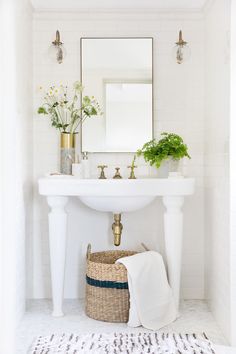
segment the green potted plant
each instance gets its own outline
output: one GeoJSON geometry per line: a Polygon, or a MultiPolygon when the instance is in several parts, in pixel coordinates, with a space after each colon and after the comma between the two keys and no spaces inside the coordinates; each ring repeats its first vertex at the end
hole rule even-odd
{"type": "Polygon", "coordinates": [[[43,103],[38,109],[38,113],[49,117],[51,121],[51,125],[60,131],[61,139],[61,173],[67,174],[71,174],[71,170],[72,164],[75,160],[75,144],[78,127],[88,118],[97,116],[102,113],[99,105],[93,96],[83,96],[80,103],[79,98],[83,90],[83,86],[80,82],[76,81],[73,86],[73,90],[69,90],[67,86],[61,84],[59,87],[51,86],[45,91],[42,87],[40,88],[44,95],[43,98],[43,103]]]}
{"type": "Polygon", "coordinates": [[[188,148],[181,137],[179,135],[172,133],[163,132],[161,135],[161,139],[159,140],[154,139],[144,144],[142,148],[137,151],[137,156],[143,156],[145,161],[149,163],[149,164],[157,169],[159,169],[164,162],[168,162],[169,166],[169,172],[175,172],[178,170],[178,166],[179,160],[185,157],[191,158],[188,152],[188,148]]]}

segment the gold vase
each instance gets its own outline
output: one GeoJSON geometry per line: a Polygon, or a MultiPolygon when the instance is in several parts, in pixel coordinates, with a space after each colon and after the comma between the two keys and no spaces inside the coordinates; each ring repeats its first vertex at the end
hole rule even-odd
{"type": "Polygon", "coordinates": [[[60,172],[63,174],[71,175],[72,173],[72,165],[75,161],[75,157],[76,139],[77,133],[69,133],[63,132],[62,134],[61,132],[60,143],[60,172]]]}

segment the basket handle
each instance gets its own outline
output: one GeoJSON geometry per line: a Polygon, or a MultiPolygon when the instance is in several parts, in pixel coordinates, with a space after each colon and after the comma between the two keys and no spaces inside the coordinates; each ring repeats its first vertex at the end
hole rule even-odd
{"type": "Polygon", "coordinates": [[[149,251],[150,249],[143,243],[141,243],[142,247],[146,250],[144,251],[149,251]]]}
{"type": "Polygon", "coordinates": [[[90,260],[91,248],[91,244],[88,244],[87,248],[86,259],[89,260],[90,260]]]}

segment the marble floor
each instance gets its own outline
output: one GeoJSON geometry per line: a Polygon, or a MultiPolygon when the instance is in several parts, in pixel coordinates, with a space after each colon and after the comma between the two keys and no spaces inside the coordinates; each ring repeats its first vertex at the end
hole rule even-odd
{"type": "MultiPolygon", "coordinates": [[[[139,332],[148,330],[139,327],[136,329],[127,327],[127,324],[115,324],[102,322],[91,319],[86,316],[84,312],[84,303],[80,300],[66,300],[64,306],[65,316],[60,318],[53,318],[51,315],[51,300],[33,300],[28,302],[26,313],[17,331],[17,354],[26,354],[34,338],[39,335],[48,335],[54,333],[80,333],[103,332],[126,331],[139,332]]],[[[211,341],[215,344],[225,345],[226,341],[215,321],[205,302],[196,300],[183,301],[181,305],[181,317],[173,323],[162,330],[164,332],[193,333],[200,333],[205,332],[211,341]]],[[[224,353],[236,353],[236,351],[229,351],[219,350],[219,354],[224,353]]]]}

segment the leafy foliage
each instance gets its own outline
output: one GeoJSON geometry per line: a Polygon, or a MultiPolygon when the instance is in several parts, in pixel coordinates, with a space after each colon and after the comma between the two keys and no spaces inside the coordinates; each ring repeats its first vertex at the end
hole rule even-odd
{"type": "Polygon", "coordinates": [[[154,167],[159,168],[164,160],[171,158],[175,160],[179,160],[185,157],[191,158],[188,152],[188,148],[186,144],[184,144],[183,140],[178,134],[164,132],[160,135],[164,137],[158,141],[154,139],[148,142],[143,145],[142,149],[137,151],[137,156],[143,156],[146,162],[149,162],[151,166],[156,166],[154,167]]]}
{"type": "Polygon", "coordinates": [[[52,86],[45,92],[43,105],[38,108],[38,114],[49,115],[50,117],[52,126],[61,131],[62,132],[74,133],[80,124],[82,124],[85,120],[85,119],[93,116],[97,116],[102,114],[100,107],[98,103],[94,97],[84,96],[80,105],[79,104],[79,97],[83,90],[83,85],[78,81],[74,83],[73,88],[74,92],[70,100],[68,96],[68,90],[67,86],[61,85],[58,87],[52,86]]]}

